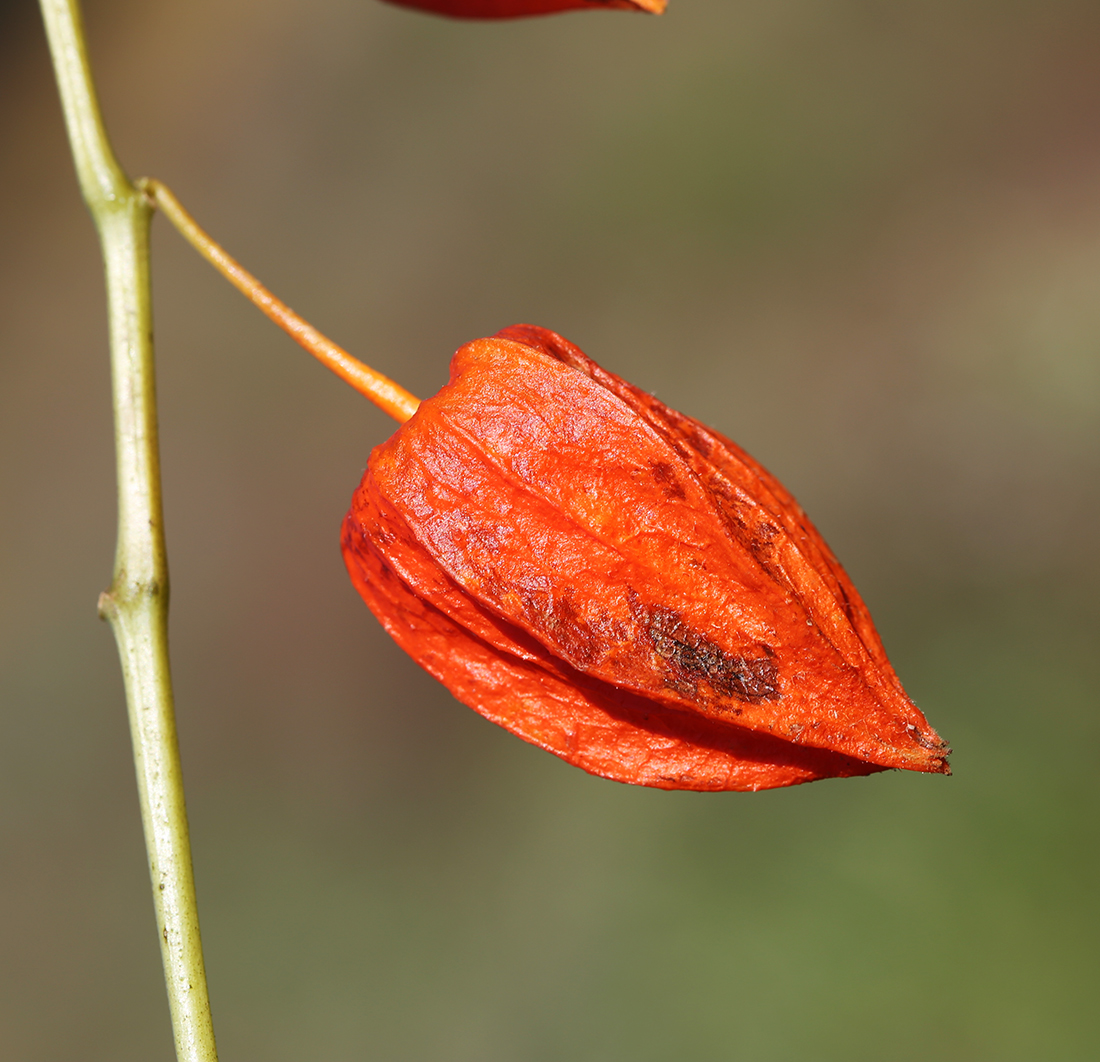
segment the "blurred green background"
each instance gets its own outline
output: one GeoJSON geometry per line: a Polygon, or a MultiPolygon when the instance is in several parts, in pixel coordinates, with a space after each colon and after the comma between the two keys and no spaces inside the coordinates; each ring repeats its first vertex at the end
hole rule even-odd
{"type": "MultiPolygon", "coordinates": [[[[155,228],[156,319],[179,721],[213,1005],[223,1059],[509,1062],[1090,1059],[1100,1050],[1098,693],[1100,689],[1100,7],[1090,0],[674,0],[665,18],[586,13],[513,24],[461,25],[364,0],[89,0],[86,15],[108,123],[125,168],[162,177],[226,246],[329,335],[423,396],[443,383],[454,347],[519,320],[556,328],[610,368],[736,438],[792,487],[862,589],[907,688],[955,749],[953,778],[888,774],[755,795],[666,794],[598,781],[514,739],[458,704],[391,644],[349,586],[338,550],[338,525],[371,449],[393,425],[281,336],[158,221],[155,228]]],[[[0,584],[0,1058],[23,1062],[169,1059],[171,1050],[115,649],[94,608],[112,566],[114,480],[103,300],[94,232],[78,196],[36,9],[30,0],[0,6],[0,584]]]]}

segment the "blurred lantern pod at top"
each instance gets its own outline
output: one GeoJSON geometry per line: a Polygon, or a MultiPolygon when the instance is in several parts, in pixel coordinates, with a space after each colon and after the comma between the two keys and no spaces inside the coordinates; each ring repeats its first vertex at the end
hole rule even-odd
{"type": "Polygon", "coordinates": [[[388,0],[400,6],[413,7],[457,18],[480,19],[501,19],[550,14],[572,10],[623,9],[659,14],[665,9],[667,0],[388,0]]]}
{"type": "Polygon", "coordinates": [[[946,773],[948,749],[903,690],[858,593],[812,523],[781,484],[734,443],[603,369],[555,332],[522,324],[462,347],[453,358],[450,381],[374,452],[343,526],[343,551],[352,580],[365,601],[402,648],[480,714],[589,772],[616,780],[668,789],[753,790],[897,768],[946,773]]]}

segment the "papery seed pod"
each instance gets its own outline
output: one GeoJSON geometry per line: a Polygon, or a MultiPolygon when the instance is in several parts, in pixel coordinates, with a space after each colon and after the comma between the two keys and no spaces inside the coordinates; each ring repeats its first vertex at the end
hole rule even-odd
{"type": "Polygon", "coordinates": [[[413,7],[457,18],[478,19],[502,19],[542,15],[574,10],[623,9],[659,14],[665,9],[668,0],[388,0],[400,6],[413,7]]]}
{"type": "Polygon", "coordinates": [[[516,326],[463,347],[453,356],[450,382],[373,454],[343,526],[343,551],[354,585],[390,634],[413,658],[480,714],[587,771],[631,784],[699,790],[760,789],[895,768],[947,773],[947,748],[900,686],[859,595],[813,525],[779,482],[734,443],[602,369],[556,333],[530,326],[516,326]]]}

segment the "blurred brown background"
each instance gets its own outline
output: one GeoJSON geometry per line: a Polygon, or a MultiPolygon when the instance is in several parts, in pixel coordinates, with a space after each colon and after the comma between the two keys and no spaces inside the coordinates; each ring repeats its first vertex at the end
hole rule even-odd
{"type": "MultiPolygon", "coordinates": [[[[393,426],[279,334],[158,221],[154,241],[160,399],[179,717],[213,1005],[223,1059],[471,1061],[1085,1059],[1097,1052],[1100,606],[1100,7],[1061,0],[675,0],[664,18],[592,13],[501,25],[460,25],[364,0],[89,0],[86,17],[107,120],[125,168],[162,177],[232,252],[332,337],[424,396],[441,384],[455,346],[519,320],[555,327],[608,367],[737,438],[794,489],[863,590],[908,689],[956,750],[952,779],[891,774],[757,795],[664,794],[597,781],[517,741],[462,707],[391,645],[348,584],[337,547],[339,522],[371,449],[393,426]]],[[[114,646],[94,609],[114,552],[113,465],[103,299],[94,231],[78,197],[37,13],[30,0],[0,7],[0,759],[0,1058],[21,1062],[169,1059],[171,1050],[114,646]]]]}

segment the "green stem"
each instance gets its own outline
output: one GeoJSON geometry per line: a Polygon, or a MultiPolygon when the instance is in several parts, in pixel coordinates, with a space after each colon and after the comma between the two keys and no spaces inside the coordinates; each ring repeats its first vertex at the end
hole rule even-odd
{"type": "Polygon", "coordinates": [[[80,187],[99,233],[105,265],[112,369],[119,503],[118,541],[112,586],[100,597],[100,615],[110,621],[118,645],[128,706],[142,816],[177,1055],[180,1062],[217,1062],[201,946],[167,648],[168,571],[162,516],[151,317],[148,241],[151,206],[123,173],[110,147],[99,111],[85,48],[82,20],[77,0],[40,0],[80,187]]]}

